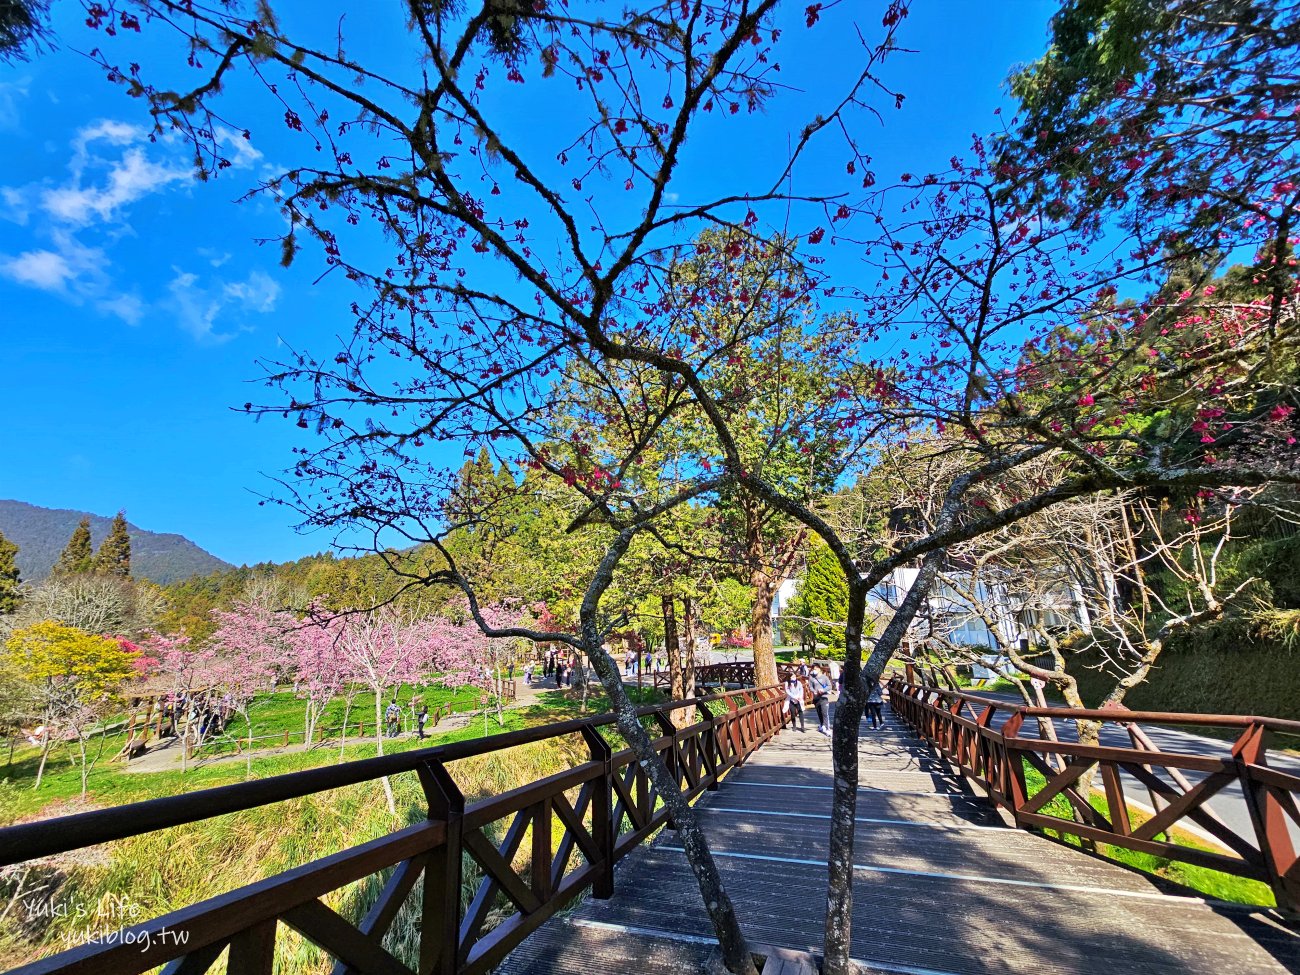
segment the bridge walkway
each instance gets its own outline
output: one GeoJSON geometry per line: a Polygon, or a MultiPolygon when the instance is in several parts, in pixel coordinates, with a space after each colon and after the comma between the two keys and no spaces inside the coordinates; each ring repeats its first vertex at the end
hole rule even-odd
{"type": "MultiPolygon", "coordinates": [[[[1149,877],[1034,834],[1005,827],[985,802],[891,714],[883,731],[860,727],[861,789],[859,798],[852,956],[868,971],[904,975],[1071,975],[1109,971],[1129,975],[1256,975],[1300,971],[1300,946],[1293,932],[1246,908],[1217,904],[1161,886],[1149,877]]],[[[697,808],[747,935],[769,958],[763,975],[811,975],[822,940],[832,773],[828,740],[810,727],[807,732],[785,731],[727,777],[719,791],[705,795],[697,808]]],[[[619,865],[613,899],[586,901],[544,925],[497,968],[504,975],[585,975],[598,972],[661,973],[720,971],[707,918],[676,834],[666,830],[619,865]]]]}

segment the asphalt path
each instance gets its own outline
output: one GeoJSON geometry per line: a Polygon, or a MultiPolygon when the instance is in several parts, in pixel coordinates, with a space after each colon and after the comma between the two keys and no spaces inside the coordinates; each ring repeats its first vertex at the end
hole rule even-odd
{"type": "MultiPolygon", "coordinates": [[[[1140,724],[1141,729],[1160,752],[1222,759],[1230,757],[1232,742],[1162,725],[1140,724]]],[[[1240,782],[1236,781],[1221,789],[1204,804],[1236,833],[1254,843],[1255,834],[1240,782]]],[[[1130,749],[1134,746],[1127,731],[1119,725],[1108,722],[1102,728],[1100,742],[1102,746],[1130,749]]],[[[1268,753],[1268,767],[1300,776],[1300,757],[1271,748],[1268,753]]],[[[1120,779],[1127,797],[1149,808],[1153,802],[1149,791],[1129,774],[1122,773],[1120,779]]],[[[1077,742],[1077,727],[1072,720],[1053,719],[1053,724],[1059,741],[1077,742]]],[[[1004,692],[971,691],[982,697],[994,698],[1010,705],[1022,705],[1019,696],[1004,692]]],[[[1039,738],[1039,721],[1027,718],[1020,731],[1020,737],[1039,738]]],[[[1201,773],[1184,769],[1184,777],[1195,784],[1205,776],[1201,773]]],[[[1163,779],[1179,791],[1184,791],[1170,779],[1167,773],[1153,767],[1163,779]]],[[[1300,846],[1300,829],[1292,825],[1292,840],[1300,846]]],[[[1182,820],[1176,825],[1200,832],[1189,820],[1182,820]]],[[[1001,724],[995,715],[994,728],[1001,724]]]]}

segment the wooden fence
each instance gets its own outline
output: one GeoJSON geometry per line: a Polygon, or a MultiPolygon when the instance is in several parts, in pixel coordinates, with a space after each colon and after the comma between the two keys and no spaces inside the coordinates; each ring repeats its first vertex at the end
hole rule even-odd
{"type": "MultiPolygon", "coordinates": [[[[10,975],[134,975],[162,966],[166,975],[199,975],[229,949],[227,971],[241,975],[271,975],[278,931],[290,927],[336,959],[335,975],[358,971],[391,975],[478,975],[491,969],[536,928],[590,885],[595,898],[612,896],[614,863],[662,826],[670,825],[666,810],[630,749],[615,751],[601,732],[614,724],[610,714],[461,742],[0,829],[0,867],[405,772],[416,771],[428,805],[428,820],[383,837],[134,926],[11,971],[10,975]],[[446,767],[459,759],[575,734],[583,736],[589,756],[581,765],[468,806],[446,767]],[[383,947],[382,940],[417,883],[423,892],[418,965],[413,970],[383,947]],[[345,919],[320,898],[368,877],[386,873],[381,892],[360,921],[345,919]],[[482,871],[482,880],[467,902],[461,895],[465,857],[482,871]]],[[[639,709],[660,733],[653,745],[688,798],[717,788],[721,778],[782,729],[781,690],[773,686],[639,709]],[[672,726],[671,711],[698,706],[699,721],[680,730],[672,726]]]]}
{"type": "MultiPolygon", "coordinates": [[[[755,664],[751,661],[739,661],[705,665],[695,668],[696,687],[717,686],[721,688],[732,687],[752,687],[755,682],[755,664]]],[[[670,690],[671,686],[670,671],[660,670],[653,673],[653,686],[657,689],[670,690]]],[[[787,681],[797,670],[796,665],[780,663],[778,667],[778,676],[782,682],[787,681]]],[[[813,697],[806,677],[799,677],[804,689],[805,703],[811,703],[813,697]]]]}
{"type": "Polygon", "coordinates": [[[1292,836],[1300,827],[1297,799],[1300,777],[1268,767],[1266,740],[1272,734],[1300,735],[1300,722],[1262,717],[1024,707],[991,698],[917,685],[896,677],[889,685],[891,710],[985,791],[1022,827],[1045,829],[1260,881],[1271,886],[1279,906],[1290,913],[1300,909],[1300,869],[1292,836]],[[1027,718],[1061,721],[1098,721],[1122,726],[1133,747],[1105,747],[1019,735],[1027,718]],[[1222,756],[1159,752],[1140,728],[1141,723],[1230,729],[1237,739],[1224,743],[1222,756]],[[1251,823],[1249,831],[1234,830],[1209,808],[1207,801],[1237,783],[1251,823]],[[1182,824],[1211,839],[1216,850],[1174,842],[1169,831],[1182,824]],[[1103,814],[1083,793],[1082,778],[1098,773],[1107,808],[1103,814]],[[1030,794],[1026,770],[1039,772],[1046,784],[1030,794]],[[1154,815],[1133,802],[1133,791],[1148,795],[1154,815]]]}

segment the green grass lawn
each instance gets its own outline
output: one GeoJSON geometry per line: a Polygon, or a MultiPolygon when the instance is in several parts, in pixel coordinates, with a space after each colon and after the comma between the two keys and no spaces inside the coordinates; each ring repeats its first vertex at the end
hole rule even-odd
{"type": "MultiPolygon", "coordinates": [[[[1218,871],[1105,843],[1097,843],[1096,852],[1101,856],[1194,890],[1208,897],[1229,902],[1270,907],[1277,906],[1272,891],[1266,884],[1218,871]]],[[[1157,834],[1157,839],[1168,840],[1177,845],[1220,853],[1224,851],[1175,826],[1167,833],[1157,834]]],[[[1041,810],[1043,814],[1070,820],[1071,806],[1064,796],[1057,795],[1041,810]]],[[[1031,798],[1045,786],[1046,779],[1026,762],[1025,769],[1027,791],[1031,798]]],[[[1046,834],[1078,848],[1083,845],[1079,839],[1065,831],[1043,830],[1046,834]]],[[[1109,806],[1104,796],[1095,792],[1090,798],[1091,805],[1110,820],[1109,806]]],[[[1129,809],[1132,825],[1137,826],[1149,818],[1137,810],[1129,809]]]]}
{"type": "MultiPolygon", "coordinates": [[[[133,772],[114,759],[126,742],[125,728],[90,740],[88,752],[94,765],[88,776],[87,802],[97,806],[115,805],[245,780],[249,772],[246,761],[199,764],[184,771],[133,772]]],[[[262,696],[250,710],[253,736],[267,740],[255,741],[250,775],[258,778],[339,761],[337,732],[347,706],[343,697],[331,702],[320,720],[314,742],[328,729],[335,729],[332,743],[303,752],[258,755],[283,744],[283,734],[288,731],[292,745],[303,743],[305,702],[287,689],[262,696]]],[[[81,791],[79,755],[74,745],[57,745],[49,757],[40,790],[33,790],[40,751],[27,745],[14,750],[12,761],[0,761],[0,826],[36,814],[53,804],[58,810],[79,799],[81,791]]],[[[456,713],[478,709],[481,691],[474,687],[456,689],[402,686],[398,693],[406,726],[411,724],[410,701],[417,694],[431,708],[451,703],[456,713]]],[[[236,753],[235,738],[242,742],[249,730],[242,717],[233,718],[222,737],[211,739],[199,752],[200,759],[236,753]]],[[[355,737],[357,724],[364,721],[367,737],[374,735],[374,693],[357,693],[348,712],[349,734],[355,737]]],[[[494,712],[487,721],[487,734],[560,718],[508,710],[505,730],[497,723],[494,712]]],[[[444,732],[430,724],[426,744],[483,736],[484,723],[476,720],[458,731],[444,732]]],[[[347,744],[342,750],[343,760],[370,757],[376,750],[372,740],[347,744]]],[[[403,737],[385,741],[385,751],[397,751],[419,746],[419,739],[403,737]]]]}

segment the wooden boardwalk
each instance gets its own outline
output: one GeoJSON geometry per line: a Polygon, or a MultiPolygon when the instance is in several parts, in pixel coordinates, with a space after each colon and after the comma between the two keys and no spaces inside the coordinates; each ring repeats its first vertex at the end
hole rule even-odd
{"type": "MultiPolygon", "coordinates": [[[[891,715],[883,731],[860,730],[861,774],[852,955],[867,971],[905,975],[1078,975],[1107,972],[1141,975],[1265,975],[1300,971],[1300,943],[1294,933],[1247,909],[1211,903],[1158,885],[1148,877],[1036,835],[1004,827],[991,809],[891,715]]],[[[763,975],[809,975],[822,940],[825,900],[825,864],[832,778],[828,739],[810,730],[785,732],[762,749],[697,806],[749,939],[772,950],[763,975]]],[[[697,890],[675,834],[665,829],[653,843],[634,852],[619,866],[612,900],[589,900],[544,925],[496,970],[504,975],[568,975],[721,971],[697,890]]]]}

